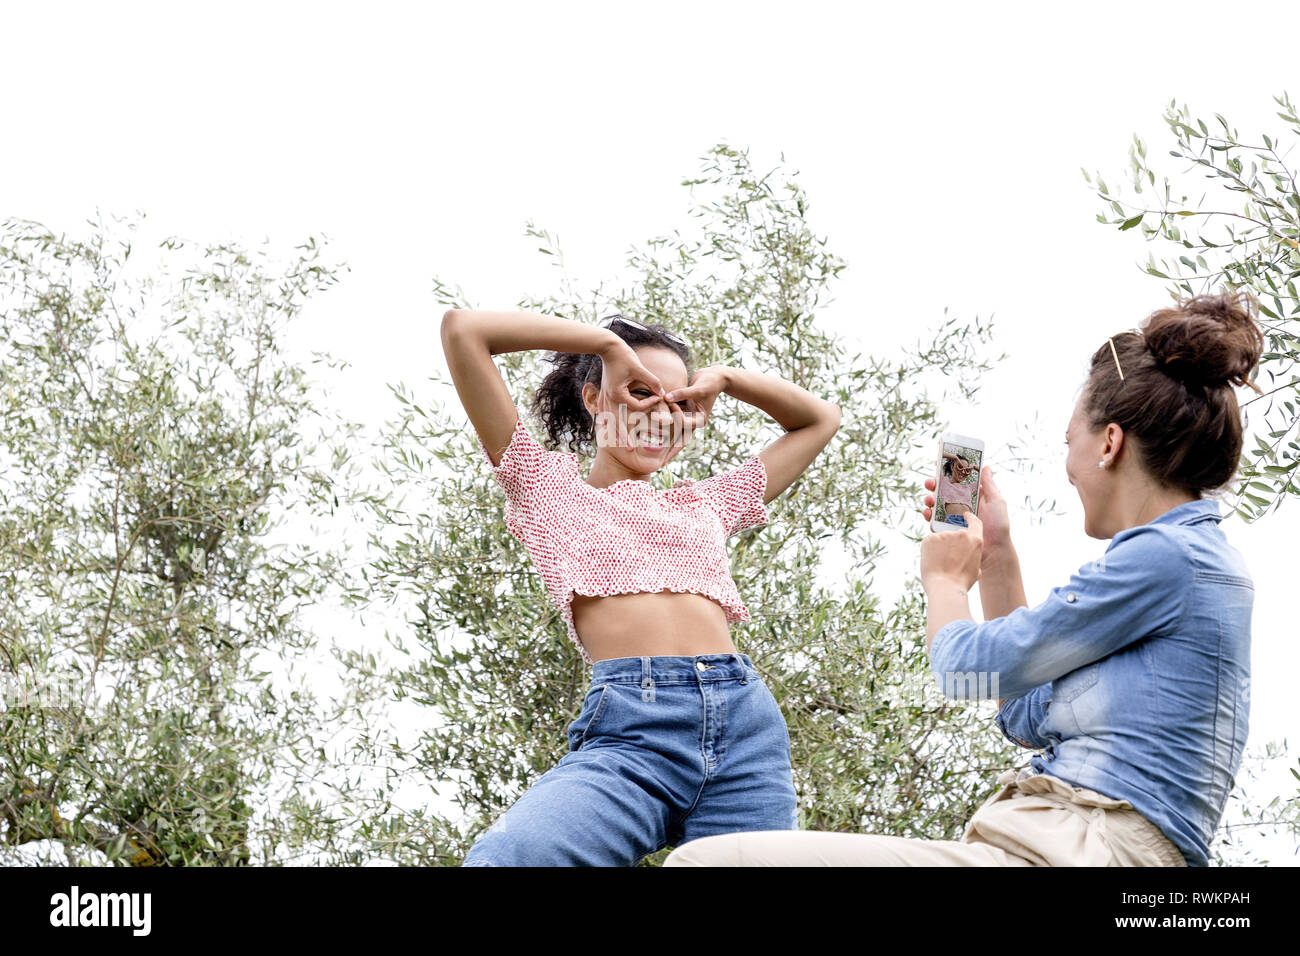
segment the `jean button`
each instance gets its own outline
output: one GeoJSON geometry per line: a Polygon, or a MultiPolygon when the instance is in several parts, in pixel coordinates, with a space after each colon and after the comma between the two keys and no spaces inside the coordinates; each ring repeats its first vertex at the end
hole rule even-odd
{"type": "Polygon", "coordinates": [[[696,669],[703,672],[706,668],[705,664],[701,661],[696,661],[696,669]]]}

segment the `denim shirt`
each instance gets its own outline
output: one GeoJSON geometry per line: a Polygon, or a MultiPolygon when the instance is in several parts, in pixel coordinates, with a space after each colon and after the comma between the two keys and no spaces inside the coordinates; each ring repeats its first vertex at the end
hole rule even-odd
{"type": "Polygon", "coordinates": [[[1017,744],[1040,751],[1029,760],[1032,769],[1131,803],[1179,848],[1190,866],[1208,866],[1209,848],[1239,768],[1248,730],[1250,633],[1254,588],[1240,553],[1224,538],[1217,503],[1201,499],[1177,506],[1152,521],[1116,534],[1101,558],[1084,566],[1042,603],[987,622],[953,621],[937,632],[930,648],[932,672],[948,697],[1008,698],[995,719],[1003,734],[1017,744]]]}

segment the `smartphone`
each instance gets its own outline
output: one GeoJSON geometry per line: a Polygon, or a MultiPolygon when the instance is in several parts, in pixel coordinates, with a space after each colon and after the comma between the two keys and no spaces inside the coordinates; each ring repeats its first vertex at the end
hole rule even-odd
{"type": "Polygon", "coordinates": [[[936,474],[935,501],[932,515],[931,528],[936,531],[952,530],[966,527],[965,514],[978,514],[979,494],[982,460],[985,446],[982,440],[953,433],[945,433],[941,438],[936,474]]]}

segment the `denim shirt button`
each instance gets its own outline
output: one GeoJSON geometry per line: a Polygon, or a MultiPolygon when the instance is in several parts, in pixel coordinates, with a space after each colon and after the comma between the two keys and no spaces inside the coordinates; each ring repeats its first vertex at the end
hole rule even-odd
{"type": "Polygon", "coordinates": [[[1065,599],[1067,603],[1075,603],[1077,600],[1077,594],[1071,591],[1067,593],[1065,599]]]}

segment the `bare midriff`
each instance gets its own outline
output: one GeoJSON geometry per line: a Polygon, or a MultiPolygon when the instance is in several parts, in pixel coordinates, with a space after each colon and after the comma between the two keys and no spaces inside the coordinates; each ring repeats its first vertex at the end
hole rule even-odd
{"type": "Polygon", "coordinates": [[[659,656],[692,656],[721,653],[736,653],[723,606],[702,594],[661,591],[598,596],[573,595],[572,608],[574,626],[589,656],[595,661],[624,657],[659,656]]]}

